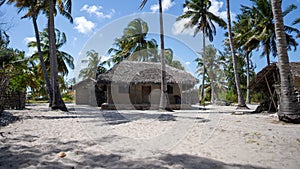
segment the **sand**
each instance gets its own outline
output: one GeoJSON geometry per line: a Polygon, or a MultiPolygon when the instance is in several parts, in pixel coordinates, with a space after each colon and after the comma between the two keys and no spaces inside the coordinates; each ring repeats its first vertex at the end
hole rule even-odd
{"type": "MultiPolygon", "coordinates": [[[[207,168],[300,168],[300,125],[290,124],[279,122],[277,118],[266,114],[250,114],[232,115],[233,112],[240,112],[245,110],[237,110],[232,106],[207,106],[205,110],[189,110],[170,112],[146,111],[103,111],[93,107],[68,104],[70,112],[50,111],[45,104],[27,106],[26,110],[18,111],[14,109],[8,112],[23,119],[0,129],[1,134],[0,139],[0,168],[112,168],[192,168],[198,169],[207,168]]],[[[255,109],[256,105],[251,105],[249,112],[255,109]]]]}

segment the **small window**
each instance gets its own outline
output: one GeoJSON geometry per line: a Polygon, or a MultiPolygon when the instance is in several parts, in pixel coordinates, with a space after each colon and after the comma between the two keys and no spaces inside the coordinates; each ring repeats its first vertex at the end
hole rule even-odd
{"type": "Polygon", "coordinates": [[[167,93],[169,94],[173,94],[173,86],[171,85],[167,85],[167,93]]]}
{"type": "Polygon", "coordinates": [[[130,90],[128,89],[130,89],[129,86],[130,85],[124,84],[120,84],[119,87],[119,93],[129,93],[130,90]]]}

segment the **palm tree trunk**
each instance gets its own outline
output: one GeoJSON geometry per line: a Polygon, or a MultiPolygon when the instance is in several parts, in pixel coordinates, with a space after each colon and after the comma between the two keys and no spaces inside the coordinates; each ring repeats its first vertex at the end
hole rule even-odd
{"type": "Polygon", "coordinates": [[[246,61],[247,71],[246,69],[247,75],[247,91],[246,100],[246,104],[250,104],[250,57],[249,59],[250,52],[247,51],[246,54],[246,61]]]}
{"type": "Polygon", "coordinates": [[[164,53],[164,37],[163,20],[162,8],[162,4],[161,0],[159,0],[159,10],[160,28],[160,32],[161,50],[161,93],[159,109],[162,110],[167,108],[168,106],[167,89],[166,72],[165,60],[164,53]]]}
{"type": "Polygon", "coordinates": [[[51,82],[53,93],[52,103],[51,108],[53,110],[59,109],[63,111],[68,111],[62,99],[59,88],[58,75],[58,68],[56,51],[56,47],[54,25],[54,0],[49,0],[49,11],[48,26],[49,36],[50,56],[50,74],[51,82]]]}
{"type": "Polygon", "coordinates": [[[200,101],[203,102],[204,100],[204,96],[205,82],[205,78],[206,70],[204,57],[205,58],[204,54],[205,56],[206,54],[206,48],[205,44],[206,46],[205,39],[205,33],[203,29],[202,33],[203,43],[203,54],[202,58],[203,62],[203,67],[202,82],[201,86],[200,101]]]}
{"type": "Polygon", "coordinates": [[[270,54],[267,54],[266,58],[267,56],[267,63],[269,67],[270,64],[270,54]]]}
{"type": "Polygon", "coordinates": [[[298,102],[297,101],[296,96],[294,92],[294,87],[293,80],[290,69],[288,53],[287,52],[287,48],[286,37],[284,29],[284,25],[281,6],[282,2],[282,0],[272,0],[272,8],[274,19],[275,27],[275,31],[277,43],[278,60],[278,64],[280,76],[281,85],[280,102],[280,106],[278,114],[280,120],[288,122],[296,123],[300,123],[300,106],[298,102]]]}
{"type": "Polygon", "coordinates": [[[238,97],[238,107],[246,107],[246,106],[242,93],[240,85],[240,78],[238,73],[237,62],[235,51],[234,47],[233,40],[231,32],[231,24],[230,7],[229,0],[226,0],[227,15],[228,23],[228,32],[230,45],[232,56],[234,72],[236,86],[238,97]]]}
{"type": "Polygon", "coordinates": [[[215,99],[214,95],[215,91],[214,86],[214,81],[211,79],[210,78],[211,82],[211,103],[214,104],[215,99]]]}
{"type": "Polygon", "coordinates": [[[32,19],[34,27],[35,34],[36,38],[38,53],[42,70],[46,84],[47,93],[49,98],[48,101],[49,99],[49,107],[51,107],[52,103],[53,93],[50,81],[46,68],[43,56],[42,55],[40,40],[39,32],[37,22],[36,23],[37,19],[37,18],[34,14],[32,17],[32,19]]]}

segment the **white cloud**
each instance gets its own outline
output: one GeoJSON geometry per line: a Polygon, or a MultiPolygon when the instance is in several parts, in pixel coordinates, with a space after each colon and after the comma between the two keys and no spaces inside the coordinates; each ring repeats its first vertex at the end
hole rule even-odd
{"type": "Polygon", "coordinates": [[[186,65],[190,65],[192,63],[189,62],[185,62],[186,65]]]}
{"type": "Polygon", "coordinates": [[[209,11],[216,15],[217,16],[218,16],[225,20],[227,19],[227,12],[225,11],[220,11],[220,10],[222,7],[224,3],[221,1],[220,2],[217,0],[211,0],[211,8],[210,6],[209,11]]]}
{"type": "Polygon", "coordinates": [[[79,17],[76,17],[74,21],[75,21],[75,29],[79,31],[78,32],[85,34],[89,33],[95,26],[95,24],[93,22],[89,21],[83,16],[79,17]]]}
{"type": "MultiPolygon", "coordinates": [[[[162,0],[162,10],[165,11],[169,9],[170,8],[175,5],[175,2],[172,0],[162,0]]],[[[159,4],[154,4],[156,5],[152,5],[150,8],[152,12],[155,12],[159,10],[159,4]]]]}
{"type": "Polygon", "coordinates": [[[26,37],[24,38],[24,42],[27,46],[28,43],[32,41],[36,41],[36,38],[34,37],[26,37]]]}
{"type": "Polygon", "coordinates": [[[109,60],[111,58],[108,56],[101,56],[101,62],[103,62],[109,60]]]}
{"type": "MultiPolygon", "coordinates": [[[[29,47],[27,52],[26,50],[26,57],[29,57],[33,55],[37,50],[38,49],[30,47],[29,47]]],[[[26,45],[30,42],[35,42],[36,40],[36,38],[34,37],[25,37],[24,40],[24,42],[26,45]]]]}
{"type": "Polygon", "coordinates": [[[174,35],[185,34],[193,36],[194,34],[194,30],[196,29],[192,28],[186,28],[186,29],[184,28],[185,24],[187,24],[189,21],[190,20],[186,18],[175,22],[172,27],[172,32],[174,35]]]}
{"type": "Polygon", "coordinates": [[[109,19],[114,15],[116,11],[113,9],[109,12],[105,14],[106,13],[102,12],[103,7],[101,6],[96,6],[94,5],[90,6],[86,4],[79,10],[81,11],[85,11],[91,15],[95,15],[100,18],[105,19],[109,19]]]}

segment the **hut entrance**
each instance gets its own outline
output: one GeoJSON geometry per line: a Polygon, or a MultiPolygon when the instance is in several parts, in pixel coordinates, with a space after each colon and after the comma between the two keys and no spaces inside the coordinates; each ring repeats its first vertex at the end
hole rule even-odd
{"type": "Polygon", "coordinates": [[[151,86],[142,86],[142,102],[148,104],[150,103],[149,96],[151,92],[151,86]]]}

